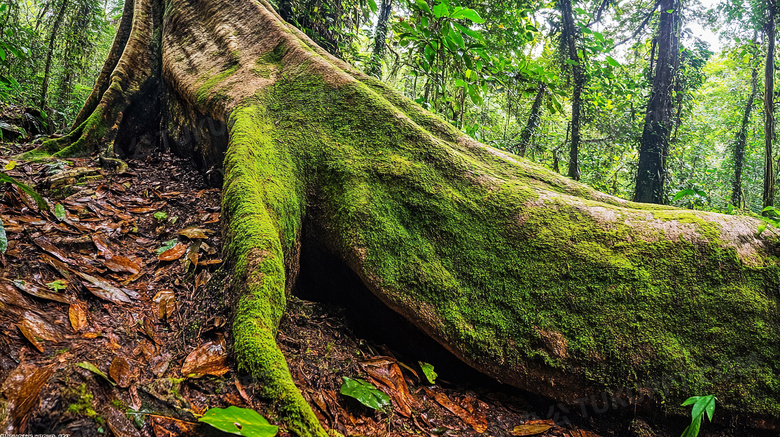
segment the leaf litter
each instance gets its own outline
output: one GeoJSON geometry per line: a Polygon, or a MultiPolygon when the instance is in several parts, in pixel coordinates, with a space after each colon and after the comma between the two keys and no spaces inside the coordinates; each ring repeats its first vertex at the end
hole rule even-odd
{"type": "MultiPolygon", "coordinates": [[[[0,218],[3,224],[5,253],[0,255],[0,316],[5,336],[0,343],[0,406],[11,412],[0,424],[5,433],[39,432],[94,436],[106,427],[119,436],[204,435],[208,426],[198,420],[210,407],[249,407],[273,419],[275,407],[264,401],[262,385],[238,371],[229,354],[231,344],[228,302],[223,300],[226,273],[220,270],[220,191],[207,186],[199,172],[187,162],[161,153],[142,162],[129,161],[132,170],[121,175],[105,171],[89,158],[71,159],[68,165],[17,162],[7,173],[37,189],[52,210],[39,209],[31,195],[14,184],[0,185],[0,218]],[[152,214],[163,209],[173,219],[161,220],[152,214]]],[[[418,376],[432,369],[412,365],[424,356],[399,362],[389,350],[354,336],[345,314],[290,296],[291,305],[280,326],[278,340],[296,382],[324,426],[348,435],[398,436],[471,435],[508,436],[527,431],[536,415],[528,403],[518,397],[495,396],[489,389],[478,393],[462,385],[425,381],[418,376]],[[388,396],[392,405],[382,413],[368,409],[339,393],[344,377],[366,381],[388,396]]],[[[567,437],[586,434],[568,424],[557,424],[538,435],[567,437]]],[[[292,435],[281,426],[279,436],[292,435]]]]}

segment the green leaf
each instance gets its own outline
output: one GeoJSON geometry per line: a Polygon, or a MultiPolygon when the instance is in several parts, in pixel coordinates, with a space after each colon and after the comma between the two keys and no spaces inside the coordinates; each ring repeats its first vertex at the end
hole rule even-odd
{"type": "Polygon", "coordinates": [[[2,220],[0,220],[0,253],[5,253],[7,249],[8,245],[7,237],[6,234],[2,220]]]}
{"type": "Polygon", "coordinates": [[[253,410],[234,406],[230,406],[226,409],[216,408],[209,409],[198,421],[206,423],[219,430],[225,432],[248,437],[274,437],[278,432],[278,427],[270,424],[265,418],[253,410]]]}
{"type": "Polygon", "coordinates": [[[477,24],[481,24],[486,21],[474,10],[469,8],[464,8],[453,14],[451,18],[456,19],[467,19],[477,24]]]}
{"type": "Polygon", "coordinates": [[[609,64],[610,65],[617,68],[618,67],[620,67],[620,65],[618,61],[617,61],[613,58],[609,56],[607,56],[606,59],[609,64]]]}
{"type": "Polygon", "coordinates": [[[113,385],[117,385],[112,381],[111,381],[107,375],[92,364],[88,362],[83,362],[79,363],[76,365],[87,370],[101,377],[113,385]]]}
{"type": "Polygon", "coordinates": [[[159,221],[163,221],[167,219],[169,214],[163,211],[158,211],[154,213],[154,218],[159,221]]]}
{"type": "Polygon", "coordinates": [[[378,10],[377,5],[375,0],[367,0],[368,5],[371,11],[375,13],[378,10]]]}
{"type": "Polygon", "coordinates": [[[482,44],[485,44],[485,40],[481,33],[468,28],[468,27],[461,25],[457,23],[453,23],[455,27],[463,33],[469,36],[482,44]]]}
{"type": "Polygon", "coordinates": [[[157,255],[159,255],[168,250],[174,247],[178,242],[176,239],[172,239],[163,243],[163,245],[155,251],[157,255]]]}
{"type": "Polygon", "coordinates": [[[479,88],[478,86],[471,86],[471,85],[467,87],[467,88],[469,96],[473,103],[478,106],[482,105],[483,101],[482,97],[480,93],[479,88]]]}
{"type": "Polygon", "coordinates": [[[682,437],[697,437],[701,426],[702,417],[706,411],[711,421],[714,411],[716,399],[714,395],[708,395],[706,396],[694,396],[689,398],[683,402],[682,406],[693,405],[691,416],[692,416],[692,422],[683,432],[682,437]]]}
{"type": "Polygon", "coordinates": [[[757,230],[757,234],[759,235],[763,233],[766,229],[769,223],[763,222],[758,226],[757,230]]]}
{"type": "Polygon", "coordinates": [[[342,377],[343,382],[339,393],[356,399],[364,405],[375,410],[383,410],[390,405],[390,398],[384,393],[380,391],[370,383],[361,379],[353,379],[346,377],[342,377]]]}
{"type": "Polygon", "coordinates": [[[463,49],[465,48],[465,42],[462,35],[458,30],[454,29],[452,29],[449,34],[449,38],[450,36],[458,46],[463,49]]]}
{"type": "Polygon", "coordinates": [[[0,61],[5,61],[6,57],[6,53],[1,47],[0,49],[0,61]]]}
{"type": "Polygon", "coordinates": [[[695,194],[695,190],[688,188],[682,190],[675,194],[674,198],[673,196],[673,201],[677,201],[683,197],[688,196],[695,194]]]}
{"type": "Polygon", "coordinates": [[[435,384],[435,381],[438,375],[434,370],[434,366],[432,364],[424,362],[418,362],[423,372],[430,384],[435,384]]]}
{"type": "Polygon", "coordinates": [[[62,221],[66,218],[66,214],[65,209],[60,203],[56,203],[54,210],[54,214],[57,219],[57,220],[62,221]]]}
{"type": "Polygon", "coordinates": [[[433,9],[433,14],[438,18],[448,17],[450,13],[447,3],[448,2],[442,1],[441,1],[435,5],[433,9]]]}
{"type": "Polygon", "coordinates": [[[39,209],[48,211],[49,207],[45,200],[36,192],[30,187],[25,184],[18,181],[14,178],[0,171],[0,182],[7,182],[13,184],[17,186],[24,192],[34,199],[39,209]]]}
{"type": "Polygon", "coordinates": [[[54,281],[46,284],[49,288],[57,292],[65,290],[67,288],[68,284],[65,280],[61,279],[54,281]]]}
{"type": "Polygon", "coordinates": [[[417,7],[421,10],[425,12],[429,15],[433,15],[433,14],[430,8],[425,0],[414,0],[417,7]]]}

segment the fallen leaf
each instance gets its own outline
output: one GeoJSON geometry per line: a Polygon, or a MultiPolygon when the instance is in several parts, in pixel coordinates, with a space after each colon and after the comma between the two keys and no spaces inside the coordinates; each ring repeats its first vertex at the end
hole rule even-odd
{"type": "Polygon", "coordinates": [[[124,291],[110,284],[107,280],[89,275],[78,271],[72,271],[85,280],[96,286],[98,288],[87,287],[91,293],[100,298],[115,303],[130,303],[131,300],[124,291]]]}
{"type": "Polygon", "coordinates": [[[552,428],[554,424],[552,420],[532,420],[520,425],[514,427],[511,433],[514,436],[531,436],[541,434],[547,431],[552,428]]]}
{"type": "Polygon", "coordinates": [[[91,363],[85,361],[77,364],[77,366],[85,369],[101,377],[107,381],[112,385],[117,385],[112,381],[111,381],[107,375],[91,363]]]}
{"type": "Polygon", "coordinates": [[[204,269],[196,276],[195,281],[195,287],[198,288],[203,285],[207,285],[211,278],[211,273],[210,275],[209,271],[204,269]]]}
{"type": "Polygon", "coordinates": [[[207,239],[209,234],[215,232],[210,230],[194,227],[190,227],[180,231],[179,234],[187,238],[192,239],[207,239]]]}
{"type": "Polygon", "coordinates": [[[201,240],[193,241],[187,250],[185,266],[184,265],[185,271],[188,271],[190,265],[197,266],[199,256],[198,252],[201,244],[201,240]]]}
{"type": "Polygon", "coordinates": [[[25,337],[41,352],[44,352],[43,347],[40,342],[41,340],[54,341],[57,339],[57,332],[55,328],[45,320],[36,314],[30,311],[26,311],[22,316],[17,326],[25,337]]]}
{"type": "Polygon", "coordinates": [[[91,234],[91,238],[98,251],[99,255],[107,259],[113,257],[113,252],[110,248],[108,243],[105,239],[102,234],[96,233],[91,234]]]}
{"type": "Polygon", "coordinates": [[[156,437],[167,437],[190,436],[196,436],[201,434],[196,432],[200,424],[198,423],[187,422],[169,417],[152,415],[147,416],[151,421],[153,430],[156,437]]]}
{"type": "Polygon", "coordinates": [[[361,362],[361,366],[369,376],[382,383],[386,388],[386,393],[390,396],[394,403],[398,412],[405,417],[411,417],[412,411],[412,407],[417,407],[418,403],[409,390],[400,368],[394,359],[387,357],[378,357],[373,359],[361,362]]]}
{"type": "Polygon", "coordinates": [[[487,422],[485,421],[479,420],[473,415],[449,399],[444,393],[438,392],[434,392],[431,390],[423,387],[426,393],[429,397],[433,397],[436,401],[438,403],[458,417],[473,428],[476,432],[481,433],[485,432],[487,429],[487,422]]]}
{"type": "Polygon", "coordinates": [[[4,169],[9,171],[14,169],[17,165],[17,162],[13,160],[10,160],[4,167],[4,169]]]}
{"type": "Polygon", "coordinates": [[[157,258],[161,261],[174,261],[180,259],[184,255],[187,246],[181,243],[177,243],[175,246],[161,253],[157,258]]]}
{"type": "Polygon", "coordinates": [[[211,375],[220,376],[228,372],[227,361],[227,355],[224,344],[221,342],[210,341],[200,346],[192,352],[186,357],[182,366],[181,373],[183,376],[197,377],[204,375],[211,375]]]}
{"type": "Polygon", "coordinates": [[[114,272],[121,273],[129,273],[133,275],[138,274],[140,270],[140,266],[134,261],[126,257],[119,255],[115,255],[110,258],[107,258],[104,264],[109,269],[114,272]]]}
{"type": "Polygon", "coordinates": [[[133,373],[131,369],[131,365],[125,357],[118,356],[113,359],[109,369],[109,374],[119,387],[125,388],[129,386],[133,373]]]}
{"type": "Polygon", "coordinates": [[[198,264],[200,266],[206,266],[220,264],[223,262],[222,259],[213,259],[215,260],[211,260],[199,261],[198,264]]]}
{"type": "MultiPolygon", "coordinates": [[[[39,369],[29,368],[24,369],[23,378],[13,403],[13,407],[9,409],[11,413],[11,423],[15,431],[25,432],[27,427],[26,425],[30,413],[37,403],[40,394],[47,381],[54,372],[53,366],[38,368],[39,369]]],[[[9,393],[4,382],[2,389],[4,394],[8,397],[9,393]]]]}
{"type": "Polygon", "coordinates": [[[73,330],[77,332],[83,329],[87,326],[88,322],[88,312],[85,303],[81,302],[77,302],[70,305],[69,310],[69,319],[73,330]]]}
{"type": "Polygon", "coordinates": [[[106,417],[108,426],[116,437],[141,437],[140,433],[129,419],[122,413],[111,407],[107,407],[106,410],[106,417]]]}
{"type": "Polygon", "coordinates": [[[67,304],[71,302],[67,297],[59,293],[52,292],[21,280],[14,280],[13,283],[16,288],[30,295],[43,299],[52,300],[58,302],[67,304]]]}
{"type": "Polygon", "coordinates": [[[171,317],[176,307],[176,301],[174,291],[169,289],[165,289],[160,291],[154,296],[153,301],[158,303],[158,311],[159,319],[167,319],[171,317]]]}

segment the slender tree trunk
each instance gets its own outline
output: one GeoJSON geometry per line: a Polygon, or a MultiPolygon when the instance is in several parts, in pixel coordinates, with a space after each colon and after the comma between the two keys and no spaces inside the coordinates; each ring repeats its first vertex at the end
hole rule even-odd
{"type": "Polygon", "coordinates": [[[64,17],[68,4],[68,0],[62,0],[62,4],[58,12],[53,25],[49,41],[43,81],[41,95],[40,105],[41,111],[46,111],[46,99],[50,78],[51,65],[56,39],[59,29],[64,17]]]}
{"type": "Polygon", "coordinates": [[[388,24],[392,9],[393,0],[382,0],[380,8],[379,15],[374,35],[374,45],[367,74],[381,79],[382,71],[381,65],[384,54],[388,29],[388,24]]]}
{"type": "Polygon", "coordinates": [[[524,157],[540,121],[543,107],[543,103],[547,88],[545,84],[540,84],[529,115],[528,121],[522,133],[520,142],[516,152],[520,155],[524,157]]]}
{"type": "Polygon", "coordinates": [[[584,68],[578,55],[576,29],[572,8],[571,0],[559,0],[559,6],[561,13],[563,24],[563,37],[569,59],[572,63],[571,67],[574,84],[573,88],[572,103],[571,140],[569,158],[568,176],[575,180],[579,180],[581,175],[578,158],[580,141],[581,141],[580,130],[580,122],[582,99],[582,94],[585,83],[585,75],[584,68]]]}
{"type": "Polygon", "coordinates": [[[680,4],[678,0],[662,0],[660,5],[661,13],[658,35],[658,58],[653,79],[653,87],[647,109],[639,154],[639,159],[634,200],[639,202],[663,204],[666,167],[666,157],[668,153],[670,135],[674,123],[673,114],[674,108],[672,94],[679,66],[679,46],[680,4]]]}
{"type": "MultiPolygon", "coordinates": [[[[752,72],[751,77],[751,90],[746,103],[742,121],[740,128],[736,136],[734,150],[734,176],[733,180],[731,201],[733,205],[741,209],[745,204],[745,200],[742,193],[742,175],[744,166],[745,150],[747,142],[747,132],[754,103],[755,98],[758,92],[757,83],[758,85],[758,70],[754,64],[751,67],[752,72]]],[[[754,37],[753,44],[756,45],[756,37],[754,37]]]]}
{"type": "Polygon", "coordinates": [[[767,53],[765,63],[765,78],[764,101],[763,101],[765,117],[764,128],[765,140],[764,179],[762,199],[763,208],[773,206],[774,202],[775,176],[773,168],[773,141],[775,137],[774,104],[774,68],[775,46],[775,21],[776,3],[770,2],[769,7],[769,14],[768,21],[765,27],[765,33],[768,42],[767,47],[767,53]]]}

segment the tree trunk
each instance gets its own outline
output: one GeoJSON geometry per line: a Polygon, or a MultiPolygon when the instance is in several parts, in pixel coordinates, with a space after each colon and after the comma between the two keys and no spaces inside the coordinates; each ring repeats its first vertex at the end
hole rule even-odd
{"type": "MultiPolygon", "coordinates": [[[[742,177],[747,139],[747,133],[754,101],[758,91],[757,85],[758,77],[758,70],[754,64],[751,68],[752,72],[751,79],[751,90],[746,103],[741,125],[736,137],[734,149],[734,175],[731,200],[733,205],[741,209],[745,204],[742,192],[742,177]]],[[[754,45],[757,40],[754,38],[754,45]]]]}
{"type": "Polygon", "coordinates": [[[369,64],[368,74],[381,80],[382,72],[382,59],[384,55],[387,35],[388,31],[388,23],[392,9],[392,0],[382,0],[378,19],[374,35],[374,45],[373,50],[369,64]]]}
{"type": "Polygon", "coordinates": [[[692,393],[715,393],[724,409],[780,415],[780,333],[778,239],[769,232],[757,236],[757,219],[641,205],[618,199],[479,143],[385,85],[325,52],[298,30],[282,21],[265,0],[131,0],[120,29],[132,28],[124,44],[116,43],[95,88],[98,97],[87,102],[85,119],[66,137],[46,142],[28,157],[50,153],[60,156],[101,152],[106,156],[142,154],[147,147],[169,147],[208,168],[224,163],[223,207],[224,257],[231,273],[230,295],[236,297],[233,331],[234,348],[240,368],[263,380],[266,396],[277,401],[274,416],[295,436],[327,435],[295,385],[274,336],[289,292],[296,284],[302,247],[322,246],[328,258],[351,270],[370,292],[473,367],[501,381],[574,405],[606,391],[649,394],[662,389],[668,405],[676,405],[692,393]]]}
{"type": "Polygon", "coordinates": [[[679,0],[660,0],[661,15],[657,39],[657,59],[651,95],[648,105],[640,148],[634,200],[640,202],[662,204],[664,199],[664,187],[666,172],[665,164],[673,121],[673,102],[672,93],[679,65],[679,49],[680,5],[679,0]]]}
{"type": "Polygon", "coordinates": [[[764,129],[765,139],[764,180],[762,200],[764,208],[774,205],[775,176],[773,168],[773,140],[775,139],[774,120],[774,68],[775,46],[775,14],[776,10],[774,2],[770,1],[768,7],[769,13],[768,20],[765,26],[765,34],[768,40],[765,67],[764,111],[765,115],[764,129]]]}
{"type": "Polygon", "coordinates": [[[54,21],[49,41],[46,61],[43,81],[42,85],[40,109],[44,112],[46,109],[46,97],[49,85],[51,64],[57,35],[61,24],[63,20],[68,3],[68,0],[62,0],[61,6],[54,21]]]}
{"type": "Polygon", "coordinates": [[[571,0],[559,0],[559,6],[561,13],[563,24],[563,37],[569,60],[572,62],[571,67],[574,84],[573,88],[572,103],[571,140],[569,159],[568,176],[577,181],[580,179],[581,173],[578,158],[578,153],[581,136],[580,135],[580,120],[582,100],[582,94],[585,83],[585,71],[578,54],[577,44],[576,29],[572,8],[571,0]]]}
{"type": "Polygon", "coordinates": [[[531,143],[532,139],[541,119],[542,107],[543,102],[547,89],[546,84],[539,84],[538,91],[532,106],[528,121],[522,133],[521,138],[517,152],[520,156],[524,157],[528,147],[531,143]]]}

